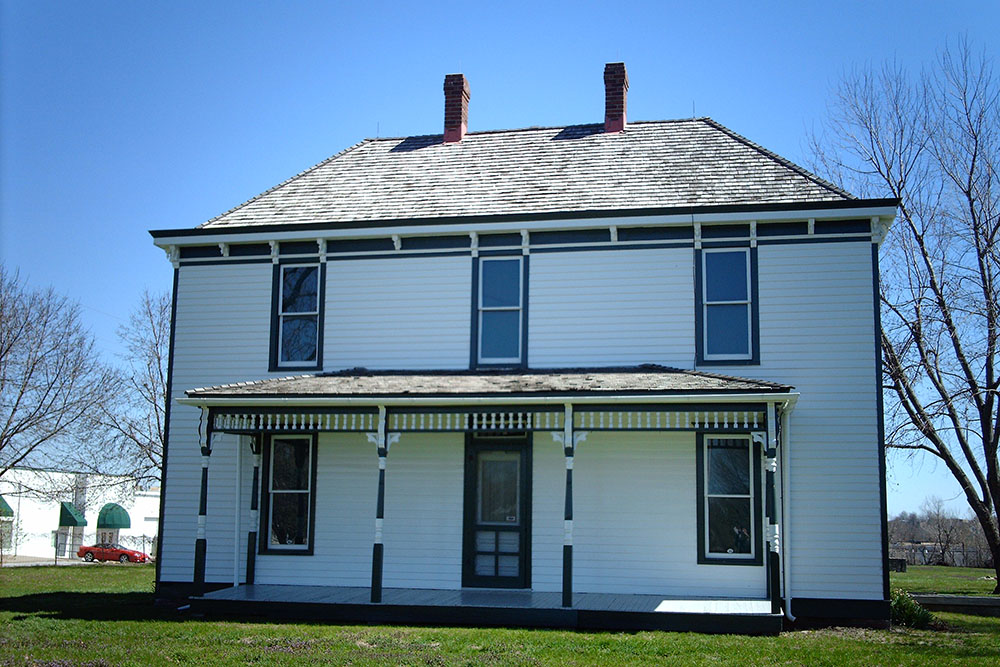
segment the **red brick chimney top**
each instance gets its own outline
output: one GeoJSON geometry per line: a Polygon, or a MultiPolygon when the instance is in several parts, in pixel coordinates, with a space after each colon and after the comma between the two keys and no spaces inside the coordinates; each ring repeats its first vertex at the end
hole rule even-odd
{"type": "Polygon", "coordinates": [[[626,124],[626,104],[629,82],[624,62],[617,63],[607,63],[604,70],[604,76],[606,100],[605,131],[611,133],[622,131],[626,124]]]}
{"type": "Polygon", "coordinates": [[[445,106],[444,131],[444,142],[448,143],[461,141],[467,131],[468,121],[468,105],[470,97],[470,89],[469,82],[463,74],[450,74],[445,77],[444,84],[445,106]]]}

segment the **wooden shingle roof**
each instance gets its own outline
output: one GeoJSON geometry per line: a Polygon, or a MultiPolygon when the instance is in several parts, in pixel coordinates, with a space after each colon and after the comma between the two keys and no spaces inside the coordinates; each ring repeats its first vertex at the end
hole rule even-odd
{"type": "Polygon", "coordinates": [[[441,135],[365,140],[200,226],[209,229],[317,223],[331,224],[372,221],[419,220],[473,216],[622,211],[634,209],[843,202],[855,197],[707,118],[685,120],[630,123],[622,133],[604,133],[602,124],[468,133],[461,142],[443,144],[441,135]]]}
{"type": "Polygon", "coordinates": [[[637,367],[574,369],[444,371],[374,371],[358,369],[237,383],[187,390],[188,398],[289,398],[293,397],[334,398],[363,397],[481,397],[597,394],[610,396],[623,393],[660,395],[789,392],[793,387],[771,382],[651,365],[637,367]]]}

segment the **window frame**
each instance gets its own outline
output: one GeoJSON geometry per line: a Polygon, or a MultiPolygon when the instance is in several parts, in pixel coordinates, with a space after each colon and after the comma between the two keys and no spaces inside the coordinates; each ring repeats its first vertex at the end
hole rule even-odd
{"type": "Polygon", "coordinates": [[[744,365],[759,365],[759,309],[757,248],[743,245],[715,244],[711,246],[695,250],[695,294],[696,364],[705,366],[744,365]],[[748,317],[748,354],[708,354],[708,308],[715,305],[747,305],[748,317]],[[747,256],[746,268],[747,300],[707,301],[706,258],[708,254],[743,251],[747,256]]]}
{"type": "Polygon", "coordinates": [[[754,566],[763,566],[764,541],[763,537],[762,452],[760,444],[754,441],[751,433],[733,433],[697,432],[696,464],[697,518],[697,563],[704,564],[754,566]],[[750,475],[751,533],[751,554],[743,554],[713,553],[709,552],[708,499],[714,497],[734,497],[730,494],[707,494],[708,478],[707,453],[709,440],[744,440],[748,442],[750,475]]]}
{"type": "Polygon", "coordinates": [[[311,259],[282,261],[274,265],[272,280],[272,297],[270,337],[269,372],[289,369],[304,370],[322,370],[323,362],[325,303],[326,263],[311,259]],[[281,354],[283,318],[290,316],[313,316],[317,317],[317,332],[315,361],[281,361],[281,354]],[[283,277],[285,270],[294,268],[317,268],[317,308],[316,312],[286,313],[282,312],[283,291],[283,277]]]}
{"type": "MultiPolygon", "coordinates": [[[[316,491],[318,436],[317,432],[293,433],[274,433],[266,435],[262,455],[263,467],[260,488],[260,534],[258,553],[274,555],[314,555],[316,512],[316,491]],[[308,477],[309,481],[309,497],[308,538],[306,545],[271,545],[271,520],[272,497],[275,493],[272,488],[273,456],[273,443],[274,439],[283,440],[308,440],[310,449],[308,457],[310,469],[308,477]]],[[[277,492],[277,495],[286,494],[298,494],[303,492],[286,490],[277,492]]]]}
{"type": "Polygon", "coordinates": [[[529,257],[522,254],[493,253],[473,258],[472,334],[470,368],[526,368],[527,358],[528,286],[528,271],[529,257]],[[519,304],[516,308],[509,306],[483,306],[483,263],[490,261],[518,260],[520,277],[519,304]],[[483,312],[510,312],[515,310],[519,313],[518,328],[518,357],[482,357],[483,312]]]}

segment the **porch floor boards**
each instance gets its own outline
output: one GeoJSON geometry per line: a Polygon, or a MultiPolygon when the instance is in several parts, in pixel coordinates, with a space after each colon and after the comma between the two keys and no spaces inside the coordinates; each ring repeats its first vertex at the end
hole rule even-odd
{"type": "Polygon", "coordinates": [[[241,614],[368,622],[549,627],[603,628],[625,630],[657,629],[754,634],[774,634],[781,630],[782,616],[770,614],[770,601],[757,599],[730,599],[587,593],[574,593],[572,608],[561,607],[561,593],[498,589],[452,590],[397,588],[384,588],[381,603],[370,603],[370,588],[255,584],[225,588],[191,599],[193,610],[204,613],[241,614]]]}

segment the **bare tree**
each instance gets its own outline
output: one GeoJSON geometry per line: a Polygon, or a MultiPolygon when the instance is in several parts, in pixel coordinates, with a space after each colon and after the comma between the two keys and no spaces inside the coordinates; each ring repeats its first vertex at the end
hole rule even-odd
{"type": "Polygon", "coordinates": [[[956,564],[953,551],[957,545],[962,529],[962,521],[948,513],[944,503],[939,497],[931,496],[926,499],[922,507],[926,527],[932,541],[937,545],[939,552],[931,564],[942,565],[951,565],[956,564]]]}
{"type": "Polygon", "coordinates": [[[146,487],[160,480],[162,467],[165,419],[167,400],[167,372],[171,301],[168,293],[152,294],[146,291],[126,324],[118,328],[118,336],[125,349],[123,356],[124,365],[115,372],[116,391],[114,400],[104,403],[90,425],[91,433],[103,440],[101,449],[67,451],[67,462],[72,469],[104,476],[93,478],[92,483],[115,486],[146,487]]]}
{"type": "Polygon", "coordinates": [[[78,306],[48,289],[34,290],[25,285],[16,273],[12,274],[0,263],[0,478],[12,467],[29,462],[32,456],[42,452],[40,448],[67,438],[99,409],[110,394],[112,385],[110,373],[100,362],[90,334],[81,324],[78,306]]]}
{"type": "Polygon", "coordinates": [[[1000,87],[987,54],[975,54],[965,40],[956,49],[945,48],[931,68],[916,78],[895,65],[857,70],[844,79],[833,102],[826,130],[812,141],[817,167],[846,188],[864,196],[887,195],[900,199],[899,215],[882,248],[881,335],[888,446],[927,452],[940,459],[960,485],[984,533],[1000,576],[998,433],[1000,429],[998,347],[1000,328],[1000,255],[998,206],[1000,202],[1000,87]]]}

